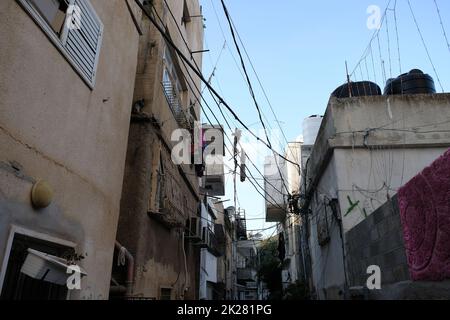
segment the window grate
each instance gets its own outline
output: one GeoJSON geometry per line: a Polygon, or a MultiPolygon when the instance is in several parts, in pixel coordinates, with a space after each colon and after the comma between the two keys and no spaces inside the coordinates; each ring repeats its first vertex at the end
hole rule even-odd
{"type": "Polygon", "coordinates": [[[161,288],[160,293],[160,300],[171,300],[172,289],[170,288],[161,288]]]}
{"type": "Polygon", "coordinates": [[[193,128],[193,121],[192,117],[187,116],[182,107],[181,100],[174,86],[171,81],[163,81],[162,83],[164,94],[166,98],[168,104],[173,114],[176,121],[180,127],[188,129],[193,128]]]}

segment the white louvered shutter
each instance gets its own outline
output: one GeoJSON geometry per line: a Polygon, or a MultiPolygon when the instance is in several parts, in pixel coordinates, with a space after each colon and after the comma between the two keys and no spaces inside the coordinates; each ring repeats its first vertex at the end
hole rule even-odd
{"type": "Polygon", "coordinates": [[[90,0],[73,0],[69,3],[73,4],[73,10],[70,14],[73,24],[77,26],[76,28],[68,28],[66,37],[63,42],[64,47],[67,53],[73,60],[79,70],[87,79],[94,86],[98,60],[101,46],[103,30],[103,25],[89,1],[90,0]]]}

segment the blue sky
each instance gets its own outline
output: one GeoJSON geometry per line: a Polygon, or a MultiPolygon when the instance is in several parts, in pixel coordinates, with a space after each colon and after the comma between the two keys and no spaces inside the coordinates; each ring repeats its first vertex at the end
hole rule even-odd
{"type": "MultiPolygon", "coordinates": [[[[352,71],[364,52],[374,31],[367,28],[367,8],[371,5],[378,5],[383,12],[389,1],[363,0],[320,0],[312,1],[290,0],[273,1],[265,0],[225,0],[229,11],[262,82],[285,134],[290,142],[302,133],[301,122],[311,114],[324,114],[331,91],[346,81],[345,60],[352,71]]],[[[204,55],[203,71],[206,76],[210,75],[217,60],[218,64],[212,84],[245,122],[262,137],[263,133],[259,124],[256,110],[243,78],[230,52],[238,59],[220,0],[201,0],[205,22],[205,48],[211,51],[204,55]],[[224,40],[212,3],[213,2],[229,47],[222,51],[224,40]]],[[[417,20],[443,88],[447,93],[450,89],[450,50],[447,45],[433,0],[410,0],[417,20]]],[[[418,68],[434,77],[437,91],[441,93],[441,88],[428,58],[410,11],[407,0],[397,0],[396,13],[402,73],[414,68],[418,68]]],[[[394,12],[389,9],[387,21],[380,30],[381,56],[384,61],[387,77],[400,75],[400,67],[394,16],[394,12]],[[386,25],[389,29],[390,59],[389,58],[386,25]]],[[[249,219],[264,218],[264,201],[248,182],[238,183],[239,204],[246,212],[249,219]]],[[[367,58],[367,70],[364,59],[353,80],[361,79],[374,81],[376,75],[378,84],[383,90],[384,86],[377,41],[373,45],[374,65],[369,54],[367,58]]],[[[278,127],[248,63],[248,68],[259,103],[273,130],[278,127]]],[[[450,37],[450,0],[437,0],[446,32],[450,37]]],[[[251,155],[261,171],[265,155],[270,154],[260,145],[251,155]]],[[[262,220],[248,220],[248,230],[270,227],[262,220]]],[[[233,199],[232,176],[227,174],[226,199],[233,199]]],[[[271,142],[280,149],[284,138],[280,137],[271,142]]],[[[210,103],[220,120],[216,105],[210,103]]],[[[391,0],[390,8],[394,7],[395,0],[391,0]]],[[[224,205],[233,205],[232,200],[224,205]]],[[[253,141],[247,140],[246,147],[253,141]]],[[[266,234],[271,234],[273,230],[268,230],[266,234]]]]}

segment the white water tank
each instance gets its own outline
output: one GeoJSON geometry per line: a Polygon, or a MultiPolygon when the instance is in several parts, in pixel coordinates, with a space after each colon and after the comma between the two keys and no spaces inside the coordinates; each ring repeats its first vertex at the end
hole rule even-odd
{"type": "Polygon", "coordinates": [[[318,115],[313,115],[303,120],[303,141],[304,139],[303,145],[314,145],[316,138],[320,128],[323,117],[324,116],[318,115]]]}

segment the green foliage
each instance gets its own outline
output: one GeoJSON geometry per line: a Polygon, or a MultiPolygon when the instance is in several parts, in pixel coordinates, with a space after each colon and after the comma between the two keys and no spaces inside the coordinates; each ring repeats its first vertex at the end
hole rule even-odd
{"type": "Polygon", "coordinates": [[[308,287],[301,281],[291,284],[283,292],[282,285],[282,279],[281,275],[282,265],[278,257],[278,239],[276,237],[265,240],[262,244],[259,250],[259,264],[258,275],[259,279],[266,283],[267,287],[270,291],[269,300],[305,300],[309,299],[308,287]]]}
{"type": "Polygon", "coordinates": [[[259,252],[259,262],[258,277],[264,282],[265,282],[270,292],[270,296],[269,299],[282,299],[281,270],[281,263],[278,257],[278,242],[275,238],[271,238],[264,241],[261,246],[259,252]]]}
{"type": "Polygon", "coordinates": [[[301,281],[296,281],[296,282],[289,285],[286,289],[284,293],[283,299],[286,300],[308,300],[309,298],[309,294],[307,286],[301,281]]]}

